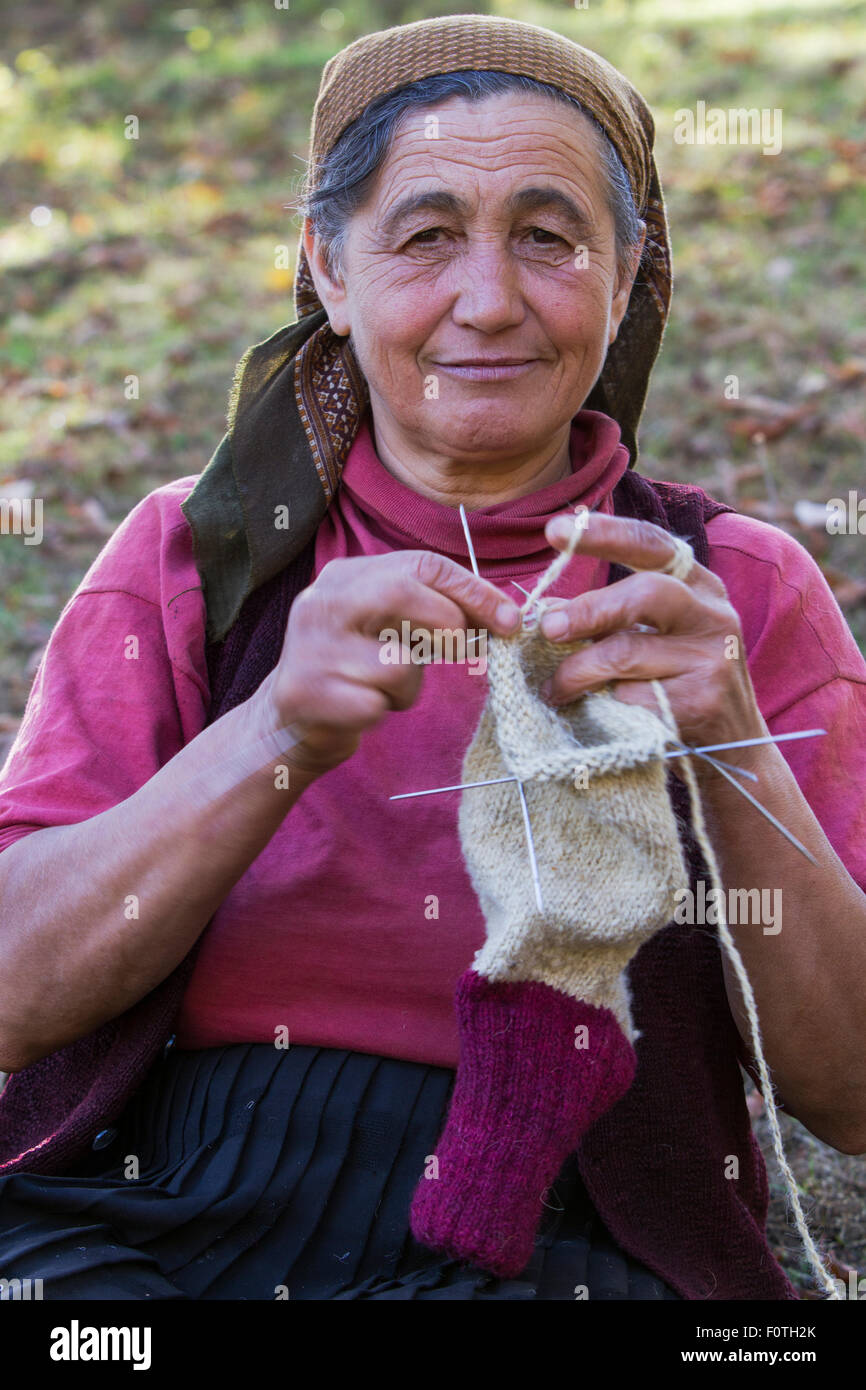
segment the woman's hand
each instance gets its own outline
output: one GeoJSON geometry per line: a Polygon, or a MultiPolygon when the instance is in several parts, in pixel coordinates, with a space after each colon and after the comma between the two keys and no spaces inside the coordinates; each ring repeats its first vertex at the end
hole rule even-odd
{"type": "Polygon", "coordinates": [[[277,666],[251,699],[268,734],[286,728],[303,736],[285,757],[299,771],[316,776],[339,764],[356,751],[362,732],[378,723],[389,711],[409,709],[420,693],[423,668],[407,659],[400,664],[383,663],[383,631],[394,628],[400,634],[402,621],[425,630],[487,629],[501,636],[516,631],[520,620],[518,606],[491,584],[444,555],[412,549],[379,556],[332,560],[292,604],[282,651],[277,666]]]}
{"type": "MultiPolygon", "coordinates": [[[[866,1148],[866,1072],[862,1047],[866,1018],[862,980],[866,965],[866,898],[834,851],[779,747],[773,744],[719,754],[758,775],[760,803],[811,852],[808,860],[756,811],[745,806],[738,789],[695,758],[693,768],[703,782],[703,807],[725,889],[783,893],[790,908],[778,936],[742,919],[728,923],[752,985],[768,1068],[787,1109],[820,1139],[847,1154],[862,1154],[866,1148]]],[[[564,658],[550,684],[555,701],[563,704],[612,681],[617,698],[657,709],[649,680],[662,681],[683,739],[693,746],[767,735],[747,669],[739,622],[721,581],[696,562],[685,581],[657,572],[674,558],[669,534],[652,523],[591,513],[578,550],[624,564],[641,572],[569,601],[553,600],[540,628],[552,640],[594,639],[592,645],[564,658]],[[566,618],[562,634],[549,631],[554,616],[566,618]],[[651,625],[653,632],[634,631],[635,624],[651,625]]],[[[725,982],[732,1013],[747,1050],[752,1048],[752,1033],[739,983],[723,955],[725,982]]],[[[567,514],[549,522],[546,531],[550,544],[563,549],[575,525],[567,514]]]]}
{"type": "MultiPolygon", "coordinates": [[[[579,552],[604,558],[640,571],[621,581],[570,600],[550,599],[541,622],[541,632],[552,641],[593,640],[589,647],[565,657],[543,693],[552,704],[561,705],[613,682],[616,698],[660,712],[650,682],[662,681],[683,740],[694,746],[767,735],[749,675],[739,620],[721,580],[696,562],[685,581],[660,572],[675,556],[670,534],[650,522],[591,513],[579,542],[579,552]],[[653,631],[641,631],[636,625],[649,626],[653,631]]],[[[550,520],[545,531],[550,544],[562,551],[573,534],[573,518],[566,514],[550,520]]]]}

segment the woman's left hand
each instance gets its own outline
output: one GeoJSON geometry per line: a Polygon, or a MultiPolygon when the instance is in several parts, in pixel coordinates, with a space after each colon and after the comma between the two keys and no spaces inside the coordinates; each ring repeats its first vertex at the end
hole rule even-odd
{"type": "MultiPolygon", "coordinates": [[[[620,563],[638,571],[617,583],[582,594],[571,600],[547,600],[540,631],[552,641],[593,640],[591,645],[565,658],[541,693],[552,705],[565,705],[587,692],[612,684],[616,698],[660,712],[650,681],[663,682],[682,739],[693,747],[767,735],[768,729],[759,710],[748,669],[739,618],[720,579],[696,561],[685,581],[660,572],[675,556],[670,534],[650,522],[590,512],[576,551],[620,563]],[[652,632],[640,631],[638,624],[652,627],[652,632]]],[[[574,518],[566,513],[550,520],[546,528],[547,540],[562,551],[573,534],[574,518]]]]}
{"type": "MultiPolygon", "coordinates": [[[[834,851],[778,745],[721,752],[718,758],[759,775],[759,802],[810,851],[808,860],[741,799],[740,792],[699,757],[689,761],[700,782],[713,845],[725,886],[775,892],[781,883],[791,909],[778,936],[742,920],[730,925],[752,987],[773,1087],[785,1098],[785,1108],[820,1139],[847,1154],[861,1154],[866,1146],[866,1075],[862,1046],[866,1017],[861,981],[866,967],[866,898],[834,851]]],[[[739,621],[722,582],[696,562],[684,581],[658,572],[673,559],[674,547],[668,533],[648,522],[591,513],[577,550],[627,565],[639,571],[618,582],[557,603],[540,624],[543,633],[556,613],[567,617],[566,639],[594,638],[592,645],[564,657],[551,682],[556,699],[563,704],[611,682],[617,698],[658,711],[650,680],[659,679],[668,697],[682,737],[691,747],[768,735],[749,676],[739,621]],[[654,632],[634,631],[635,624],[652,625],[654,632]]],[[[739,981],[724,954],[722,968],[732,1013],[746,1048],[752,1050],[752,1032],[739,981]]],[[[549,543],[562,550],[573,533],[574,518],[567,513],[549,521],[546,531],[549,543]]]]}

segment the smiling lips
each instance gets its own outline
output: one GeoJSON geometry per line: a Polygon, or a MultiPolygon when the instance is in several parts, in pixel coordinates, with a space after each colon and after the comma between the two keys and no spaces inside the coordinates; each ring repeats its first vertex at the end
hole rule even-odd
{"type": "Polygon", "coordinates": [[[446,373],[469,381],[488,382],[512,379],[534,366],[537,359],[528,359],[513,357],[472,357],[453,362],[436,362],[435,366],[446,373]]]}

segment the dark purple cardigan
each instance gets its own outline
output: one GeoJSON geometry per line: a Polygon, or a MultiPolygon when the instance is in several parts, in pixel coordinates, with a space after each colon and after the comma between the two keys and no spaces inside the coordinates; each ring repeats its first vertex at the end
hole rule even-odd
{"type": "MultiPolygon", "coordinates": [[[[766,1169],[751,1129],[738,1062],[751,1064],[729,1010],[715,929],[671,924],[644,944],[630,967],[634,1022],[640,1033],[636,1079],[622,1100],[592,1127],[577,1151],[586,1188],[611,1233],[627,1251],[650,1267],[686,1299],[797,1299],[797,1295],[770,1252],[764,1232],[768,1200],[766,1169]],[[739,1159],[739,1178],[725,1178],[731,1155],[739,1159]]],[[[0,1100],[0,1175],[17,1171],[60,1173],[70,1169],[119,1115],[166,1046],[196,956],[198,943],[170,976],[125,1014],[11,1077],[0,1100]]],[[[207,647],[212,690],[209,723],[251,696],[277,662],[292,598],[311,580],[313,540],[293,561],[250,595],[224,641],[207,647]]],[[[629,470],[614,490],[616,513],[647,519],[690,540],[699,563],[708,564],[707,520],[727,508],[697,488],[648,481],[629,470]]],[[[709,876],[691,832],[687,791],[672,777],[672,793],[693,880],[709,876]]],[[[612,565],[609,583],[624,577],[627,571],[612,565]]]]}

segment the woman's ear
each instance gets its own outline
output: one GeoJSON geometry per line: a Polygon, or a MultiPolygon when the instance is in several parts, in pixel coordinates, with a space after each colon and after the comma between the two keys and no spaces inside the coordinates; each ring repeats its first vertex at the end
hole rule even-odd
{"type": "Polygon", "coordinates": [[[339,336],[348,336],[351,327],[348,309],[348,298],[343,279],[329,267],[320,237],[314,232],[309,218],[304,218],[302,240],[313,280],[319,298],[326,311],[332,330],[339,336]]]}
{"type": "Polygon", "coordinates": [[[611,307],[608,347],[616,338],[627,309],[633,286],[639,267],[646,239],[646,225],[642,221],[640,239],[631,249],[630,264],[627,270],[618,266],[616,274],[616,286],[611,307]]]}

